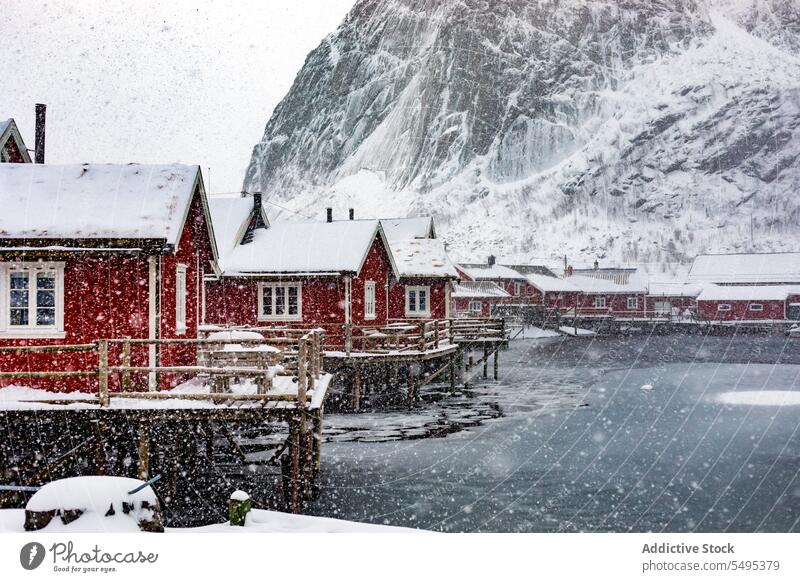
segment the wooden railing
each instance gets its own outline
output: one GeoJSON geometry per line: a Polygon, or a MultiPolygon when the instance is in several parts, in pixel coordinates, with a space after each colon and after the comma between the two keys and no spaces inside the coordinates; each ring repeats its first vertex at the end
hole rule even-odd
{"type": "Polygon", "coordinates": [[[43,379],[60,380],[68,378],[97,378],[97,399],[58,399],[37,401],[65,403],[85,402],[96,403],[104,407],[109,405],[111,398],[128,398],[150,400],[174,399],[223,401],[296,401],[298,406],[306,406],[308,391],[313,390],[323,368],[323,333],[314,329],[294,338],[242,339],[101,339],[92,344],[23,346],[0,347],[0,354],[61,353],[81,352],[97,354],[97,365],[81,370],[0,371],[0,379],[43,379]],[[256,379],[258,389],[256,394],[233,394],[222,391],[212,393],[157,391],[159,376],[165,374],[182,376],[221,377],[248,377],[256,379]],[[276,365],[248,366],[222,366],[204,365],[200,354],[215,347],[223,347],[232,344],[255,347],[262,345],[280,347],[279,358],[270,363],[276,365]],[[199,360],[196,365],[149,365],[149,346],[184,348],[195,351],[199,360]],[[297,393],[269,393],[273,378],[280,376],[297,377],[297,393]],[[147,377],[147,390],[134,390],[135,376],[147,377]],[[110,379],[118,375],[121,391],[110,390],[110,379]],[[119,352],[119,362],[112,362],[112,351],[119,352]],[[148,365],[135,365],[134,360],[148,361],[148,365]],[[147,348],[147,354],[135,352],[141,348],[147,348]]]}

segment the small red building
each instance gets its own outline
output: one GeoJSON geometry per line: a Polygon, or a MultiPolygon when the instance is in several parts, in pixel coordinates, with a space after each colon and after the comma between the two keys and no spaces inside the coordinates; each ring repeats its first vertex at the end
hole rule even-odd
{"type": "MultiPolygon", "coordinates": [[[[0,164],[0,267],[0,345],[85,344],[101,339],[136,338],[146,339],[198,337],[202,276],[215,270],[216,253],[206,197],[199,167],[182,165],[97,164],[68,165],[0,164]]],[[[97,354],[43,353],[25,355],[0,353],[0,368],[6,371],[33,370],[53,371],[97,368],[97,354]]],[[[146,347],[133,353],[134,365],[187,365],[196,362],[195,349],[146,347]]],[[[85,379],[58,381],[5,381],[12,384],[33,385],[60,390],[95,390],[96,385],[85,379]]],[[[109,361],[119,362],[120,352],[112,350],[109,361]]]]}
{"type": "Polygon", "coordinates": [[[579,290],[577,310],[582,315],[609,315],[619,318],[644,317],[645,297],[647,291],[645,286],[633,281],[620,284],[607,279],[576,275],[567,277],[567,281],[579,290]]]}
{"type": "Polygon", "coordinates": [[[776,321],[790,319],[789,313],[791,305],[800,303],[800,287],[796,287],[777,285],[751,285],[747,286],[715,285],[707,285],[697,298],[697,307],[699,316],[705,321],[776,321]]]}
{"type": "Polygon", "coordinates": [[[544,305],[547,309],[556,309],[562,311],[576,308],[579,303],[579,289],[567,279],[563,279],[556,277],[537,274],[529,274],[526,279],[533,290],[532,297],[532,303],[544,305]]]}
{"type": "Polygon", "coordinates": [[[449,258],[443,241],[436,238],[434,223],[432,217],[381,219],[380,223],[386,235],[397,278],[389,283],[389,319],[422,318],[420,319],[445,319],[450,317],[452,283],[459,278],[458,272],[449,258]]]}
{"type": "Polygon", "coordinates": [[[0,163],[30,163],[31,159],[14,119],[0,120],[0,163]]]}
{"type": "Polygon", "coordinates": [[[465,281],[454,286],[451,296],[452,300],[452,314],[457,317],[490,317],[496,306],[511,297],[505,290],[495,283],[487,281],[465,281]]]}
{"type": "Polygon", "coordinates": [[[209,324],[253,326],[318,325],[327,330],[326,345],[342,344],[344,325],[384,325],[390,316],[390,282],[396,275],[385,235],[378,220],[315,221],[268,223],[257,195],[236,198],[211,198],[211,209],[221,251],[221,276],[206,278],[205,319],[209,324]]]}

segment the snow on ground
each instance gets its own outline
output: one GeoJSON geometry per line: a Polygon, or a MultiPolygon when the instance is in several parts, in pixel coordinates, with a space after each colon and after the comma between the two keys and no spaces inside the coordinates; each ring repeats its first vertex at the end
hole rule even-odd
{"type": "Polygon", "coordinates": [[[794,391],[772,390],[764,390],[762,391],[747,391],[725,392],[718,395],[718,401],[725,404],[755,406],[774,406],[778,407],[787,406],[796,406],[800,405],[800,392],[794,391]]]}
{"type": "MultiPolygon", "coordinates": [[[[297,515],[273,511],[255,509],[248,514],[245,527],[237,527],[224,523],[192,528],[166,528],[166,533],[351,533],[409,533],[425,531],[408,528],[369,524],[323,517],[297,515]]],[[[106,532],[111,533],[140,531],[134,520],[126,519],[127,524],[116,516],[108,518],[95,515],[92,519],[88,514],[65,526],[59,519],[54,519],[49,526],[40,531],[48,533],[59,532],[79,533],[84,532],[106,532]]],[[[24,533],[24,509],[5,509],[0,511],[0,533],[24,533]]]]}
{"type": "Polygon", "coordinates": [[[594,331],[576,327],[572,326],[562,326],[558,328],[560,332],[566,335],[578,337],[592,337],[597,335],[594,331]]]}
{"type": "Polygon", "coordinates": [[[536,326],[526,326],[522,332],[520,339],[538,339],[555,337],[559,337],[561,335],[559,333],[553,330],[544,329],[536,326]]]}

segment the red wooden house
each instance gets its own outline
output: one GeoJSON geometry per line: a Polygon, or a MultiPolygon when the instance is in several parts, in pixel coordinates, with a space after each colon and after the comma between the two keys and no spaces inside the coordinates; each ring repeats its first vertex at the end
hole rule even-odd
{"type": "MultiPolygon", "coordinates": [[[[0,164],[0,267],[0,345],[59,344],[82,344],[124,337],[148,339],[198,337],[202,276],[215,270],[216,252],[206,197],[199,167],[182,165],[96,164],[70,165],[0,164]]],[[[97,366],[97,354],[42,353],[26,355],[0,353],[0,368],[7,371],[32,370],[79,370],[97,366]]],[[[195,349],[147,347],[133,353],[134,365],[182,365],[195,363],[195,349]]],[[[16,383],[59,389],[95,389],[90,381],[73,379],[69,381],[12,381],[16,383]]],[[[111,361],[118,361],[119,353],[111,352],[111,361]]]]}
{"type": "Polygon", "coordinates": [[[720,285],[707,285],[697,298],[697,307],[699,316],[706,321],[775,321],[791,319],[790,313],[791,306],[800,303],[800,287],[777,285],[746,285],[742,286],[720,285]]]}
{"type": "Polygon", "coordinates": [[[579,290],[577,310],[582,315],[608,315],[620,318],[644,316],[645,296],[647,292],[646,286],[634,281],[620,284],[608,279],[577,275],[567,277],[567,281],[579,290]]]}
{"type": "Polygon", "coordinates": [[[452,300],[452,312],[454,316],[475,317],[490,317],[497,305],[507,301],[511,297],[505,290],[495,283],[488,281],[465,281],[454,286],[451,296],[452,300]]]}
{"type": "Polygon", "coordinates": [[[645,308],[647,315],[660,316],[683,316],[687,311],[695,313],[697,306],[697,298],[702,290],[702,285],[667,283],[649,283],[648,292],[645,298],[646,304],[645,308]]]}
{"type": "Polygon", "coordinates": [[[444,242],[436,237],[434,222],[431,217],[381,219],[381,225],[387,237],[390,252],[396,271],[396,279],[389,283],[389,319],[413,318],[432,319],[444,319],[450,317],[452,283],[459,278],[458,272],[448,256],[444,242]]]}
{"type": "Polygon", "coordinates": [[[518,264],[509,265],[497,263],[494,256],[490,255],[486,263],[464,263],[457,266],[459,272],[463,281],[480,281],[496,283],[508,293],[509,297],[503,303],[520,305],[531,304],[537,304],[541,302],[541,292],[528,281],[528,275],[542,276],[555,278],[555,274],[545,266],[540,265],[518,264]]]}
{"type": "Polygon", "coordinates": [[[212,219],[218,226],[218,243],[221,249],[221,276],[206,278],[205,319],[210,324],[253,326],[284,326],[313,325],[326,328],[326,345],[342,345],[344,325],[384,325],[390,316],[389,283],[396,275],[385,236],[378,220],[317,221],[269,223],[263,213],[259,197],[247,196],[238,198],[211,198],[212,219]]]}
{"type": "Polygon", "coordinates": [[[578,306],[580,290],[572,283],[567,279],[563,279],[556,277],[538,274],[529,274],[527,277],[528,284],[533,288],[532,299],[533,304],[542,304],[549,309],[556,309],[563,311],[570,309],[574,309],[578,306]]]}
{"type": "Polygon", "coordinates": [[[0,163],[30,163],[31,159],[14,119],[0,120],[0,163]]]}

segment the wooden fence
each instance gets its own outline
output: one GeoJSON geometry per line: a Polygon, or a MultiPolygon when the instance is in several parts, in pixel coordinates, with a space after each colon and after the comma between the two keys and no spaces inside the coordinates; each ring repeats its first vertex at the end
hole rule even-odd
{"type": "Polygon", "coordinates": [[[0,354],[53,353],[81,352],[97,354],[97,365],[81,370],[0,371],[0,379],[44,379],[85,378],[98,379],[97,398],[37,400],[37,402],[65,404],[78,402],[98,404],[103,407],[109,406],[111,398],[121,398],[151,400],[177,399],[196,400],[210,400],[216,402],[241,401],[295,401],[299,407],[307,404],[307,391],[312,390],[322,371],[323,333],[312,329],[299,335],[264,339],[101,339],[91,344],[19,346],[0,347],[0,354]],[[256,379],[258,389],[256,394],[235,394],[219,391],[208,393],[157,391],[159,376],[165,374],[213,378],[249,377],[256,379]],[[242,352],[264,346],[281,347],[276,359],[260,365],[237,366],[235,362],[226,365],[204,365],[202,354],[211,352],[215,348],[225,348],[233,343],[243,348],[242,352]],[[168,346],[196,350],[197,365],[134,365],[135,350],[143,348],[149,349],[152,345],[158,350],[168,346]],[[297,393],[269,394],[275,376],[297,377],[297,393]],[[134,390],[135,380],[142,376],[147,377],[147,390],[134,390]],[[110,391],[110,379],[117,374],[120,379],[120,391],[110,391]],[[112,346],[120,346],[118,362],[114,362],[110,356],[112,346]]]}

